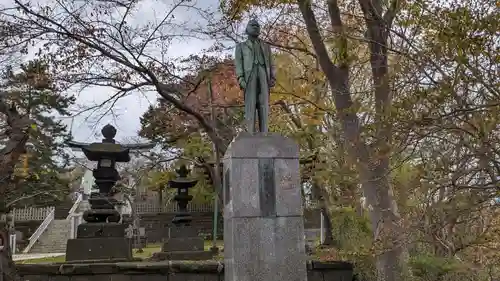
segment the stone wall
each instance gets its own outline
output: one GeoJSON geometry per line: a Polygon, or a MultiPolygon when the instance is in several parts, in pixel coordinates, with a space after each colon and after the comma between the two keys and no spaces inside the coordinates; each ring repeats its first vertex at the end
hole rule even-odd
{"type": "MultiPolygon", "coordinates": [[[[140,215],[141,219],[141,226],[145,228],[147,239],[147,243],[159,243],[165,234],[164,229],[170,225],[175,213],[146,213],[140,215]]],[[[211,239],[212,234],[213,212],[192,212],[193,220],[193,224],[198,230],[201,235],[205,236],[206,239],[211,239]]],[[[318,209],[306,209],[304,212],[304,220],[305,228],[320,228],[320,213],[318,209]]],[[[218,239],[223,239],[223,219],[221,214],[219,214],[218,235],[219,235],[218,239]]],[[[128,224],[132,223],[131,217],[128,215],[124,215],[123,220],[124,223],[128,224]]]]}
{"type": "MultiPolygon", "coordinates": [[[[84,281],[88,280],[97,281],[142,281],[146,280],[151,281],[224,281],[223,267],[223,263],[214,261],[198,262],[190,262],[173,261],[169,262],[145,262],[111,263],[75,264],[25,264],[18,265],[18,271],[25,281],[84,281]]],[[[346,262],[322,262],[312,261],[307,263],[308,273],[308,281],[353,281],[353,269],[351,264],[346,262]]]]}

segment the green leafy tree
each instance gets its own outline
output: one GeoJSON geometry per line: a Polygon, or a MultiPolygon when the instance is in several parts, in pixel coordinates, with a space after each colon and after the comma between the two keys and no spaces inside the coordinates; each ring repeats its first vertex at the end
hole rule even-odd
{"type": "MultiPolygon", "coordinates": [[[[219,181],[215,177],[214,165],[209,164],[215,162],[213,143],[205,132],[203,127],[184,112],[174,107],[163,98],[159,98],[158,102],[155,106],[151,106],[141,119],[141,136],[157,141],[166,149],[179,158],[190,160],[198,168],[193,170],[193,174],[201,180],[197,186],[201,188],[199,192],[204,193],[206,189],[214,188],[204,180],[203,173],[209,174],[211,183],[219,181]]],[[[203,62],[194,75],[186,75],[183,80],[196,80],[203,76],[207,78],[195,91],[187,93],[181,97],[183,101],[205,117],[215,128],[222,140],[223,146],[218,152],[220,158],[229,143],[241,129],[241,125],[243,114],[242,95],[235,78],[234,66],[231,60],[226,58],[221,59],[213,58],[199,58],[203,62]]],[[[177,87],[182,88],[185,82],[181,82],[177,87]]]]}
{"type": "MultiPolygon", "coordinates": [[[[65,172],[64,164],[66,157],[62,152],[62,142],[66,134],[66,128],[61,122],[56,120],[54,114],[56,112],[62,115],[69,115],[67,109],[74,101],[74,97],[66,97],[60,93],[50,77],[47,64],[42,61],[35,60],[21,65],[17,72],[12,68],[7,68],[3,74],[3,92],[0,101],[0,111],[2,119],[2,137],[3,147],[0,153],[1,157],[0,162],[0,214],[7,214],[12,207],[44,203],[56,200],[62,200],[69,190],[69,181],[60,175],[65,172]]],[[[18,278],[7,247],[1,254],[1,272],[3,280],[18,280],[18,278]]],[[[9,230],[5,228],[1,232],[4,242],[9,230]]]]}
{"type": "Polygon", "coordinates": [[[15,204],[11,203],[11,207],[18,205],[50,204],[56,201],[64,200],[69,191],[69,180],[60,175],[66,171],[65,167],[69,156],[63,150],[63,142],[67,135],[66,127],[61,121],[56,119],[54,115],[65,116],[70,115],[68,108],[74,101],[74,97],[61,94],[52,82],[48,73],[48,65],[40,61],[31,61],[26,64],[22,65],[19,72],[15,72],[11,69],[6,70],[4,76],[5,81],[4,86],[10,94],[10,104],[16,106],[19,112],[29,117],[32,122],[29,127],[27,140],[23,156],[23,160],[16,163],[16,170],[11,178],[6,198],[8,202],[16,202],[15,204]]]}

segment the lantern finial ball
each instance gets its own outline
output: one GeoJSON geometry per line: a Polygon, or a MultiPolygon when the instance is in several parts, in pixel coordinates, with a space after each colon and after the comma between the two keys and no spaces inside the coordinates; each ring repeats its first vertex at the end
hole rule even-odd
{"type": "Polygon", "coordinates": [[[101,131],[102,134],[106,140],[113,140],[116,135],[117,131],[115,127],[110,124],[108,124],[104,126],[101,131]]]}

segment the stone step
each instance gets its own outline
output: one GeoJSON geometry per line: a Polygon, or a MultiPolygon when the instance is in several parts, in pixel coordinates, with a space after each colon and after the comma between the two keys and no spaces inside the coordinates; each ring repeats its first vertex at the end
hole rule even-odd
{"type": "Polygon", "coordinates": [[[54,215],[56,219],[56,220],[61,219],[65,219],[68,215],[70,209],[72,208],[73,204],[72,202],[65,202],[63,203],[62,203],[58,206],[55,207],[55,210],[54,215]]]}
{"type": "Polygon", "coordinates": [[[39,243],[37,243],[37,245],[44,246],[59,245],[64,244],[66,243],[68,239],[65,238],[60,240],[54,241],[55,240],[47,241],[42,241],[39,243]]]}
{"type": "MultiPolygon", "coordinates": [[[[51,235],[47,235],[46,238],[65,238],[69,235],[65,234],[55,234],[51,235]]],[[[53,239],[48,239],[51,240],[53,239]]]]}
{"type": "Polygon", "coordinates": [[[68,235],[69,233],[68,231],[68,234],[65,230],[65,232],[60,232],[54,233],[54,231],[61,231],[57,229],[52,229],[51,232],[53,233],[50,233],[46,236],[49,237],[64,237],[68,235]]]}
{"type": "Polygon", "coordinates": [[[62,240],[42,240],[38,242],[40,242],[39,245],[58,245],[63,243],[67,241],[69,239],[65,238],[60,239],[62,240]]]}
{"type": "Polygon", "coordinates": [[[51,223],[32,248],[31,252],[36,253],[64,252],[65,252],[67,240],[69,239],[70,233],[70,221],[63,219],[56,219],[51,223]]]}
{"type": "Polygon", "coordinates": [[[49,234],[49,236],[56,236],[54,235],[64,236],[68,234],[70,232],[66,229],[61,229],[55,228],[51,228],[49,234]]]}
{"type": "Polygon", "coordinates": [[[60,236],[56,237],[46,237],[46,238],[42,240],[38,240],[40,241],[40,244],[46,244],[59,243],[68,239],[70,237],[66,236],[60,236]]]}
{"type": "Polygon", "coordinates": [[[51,248],[31,248],[33,249],[29,252],[32,253],[36,254],[47,253],[59,253],[57,252],[63,253],[66,251],[66,247],[55,247],[51,248]]]}
{"type": "Polygon", "coordinates": [[[62,247],[52,247],[34,248],[32,249],[31,253],[50,253],[65,252],[66,250],[66,246],[62,247]]]}
{"type": "Polygon", "coordinates": [[[63,242],[65,243],[57,244],[49,244],[43,245],[45,244],[39,245],[35,245],[37,246],[33,247],[34,251],[35,249],[44,250],[42,249],[56,248],[65,248],[66,246],[66,242],[68,241],[63,242]]]}
{"type": "Polygon", "coordinates": [[[54,229],[67,230],[70,224],[68,223],[69,224],[54,225],[53,226],[54,229]]]}
{"type": "Polygon", "coordinates": [[[58,233],[60,234],[49,234],[45,237],[59,238],[63,237],[67,237],[69,233],[63,233],[65,234],[58,233]]]}

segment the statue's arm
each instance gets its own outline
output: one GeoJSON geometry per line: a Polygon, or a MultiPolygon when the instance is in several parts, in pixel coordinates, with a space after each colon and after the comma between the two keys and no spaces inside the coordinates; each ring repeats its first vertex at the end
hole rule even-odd
{"type": "Polygon", "coordinates": [[[268,47],[269,56],[270,64],[269,62],[270,68],[270,73],[271,87],[274,87],[276,80],[276,68],[274,62],[274,60],[272,54],[270,45],[268,43],[267,47],[268,47]]]}
{"type": "Polygon", "coordinates": [[[244,78],[243,57],[241,45],[239,44],[237,44],[235,50],[235,70],[238,81],[241,81],[242,77],[244,80],[244,78]]]}

